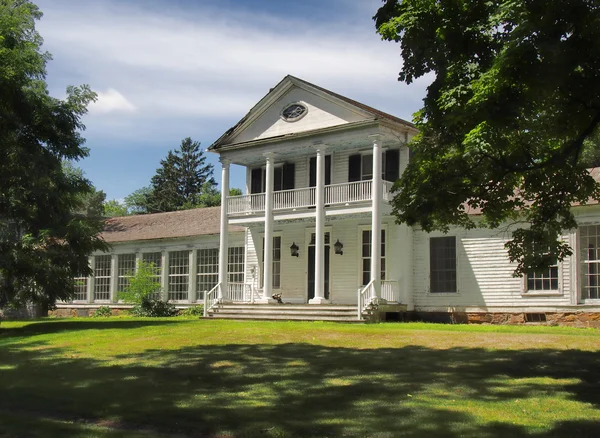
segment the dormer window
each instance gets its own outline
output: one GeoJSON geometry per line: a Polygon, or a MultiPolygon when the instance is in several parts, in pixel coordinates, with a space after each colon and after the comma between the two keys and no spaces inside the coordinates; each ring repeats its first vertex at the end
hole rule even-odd
{"type": "Polygon", "coordinates": [[[307,114],[308,108],[304,105],[300,103],[293,103],[288,105],[282,110],[281,115],[282,119],[288,122],[295,122],[299,120],[307,114]]]}

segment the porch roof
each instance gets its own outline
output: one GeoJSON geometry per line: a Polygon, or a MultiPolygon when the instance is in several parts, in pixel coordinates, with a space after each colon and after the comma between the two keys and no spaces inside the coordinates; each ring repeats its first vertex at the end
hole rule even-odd
{"type": "MultiPolygon", "coordinates": [[[[100,236],[109,243],[188,237],[220,234],[220,207],[209,207],[171,212],[129,216],[110,218],[105,221],[105,227],[100,236]]],[[[245,228],[238,226],[229,226],[229,233],[244,232],[245,228]]]]}

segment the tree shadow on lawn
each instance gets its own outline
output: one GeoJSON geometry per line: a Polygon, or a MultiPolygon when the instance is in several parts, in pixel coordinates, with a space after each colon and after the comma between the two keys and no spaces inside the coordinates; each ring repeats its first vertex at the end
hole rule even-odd
{"type": "Polygon", "coordinates": [[[80,319],[68,318],[59,323],[55,320],[28,321],[29,323],[19,327],[4,327],[0,324],[0,339],[12,337],[29,336],[44,334],[51,334],[61,332],[91,330],[122,329],[135,329],[145,327],[154,326],[169,325],[189,322],[189,320],[164,319],[158,320],[154,318],[150,320],[143,320],[145,319],[125,321],[123,320],[91,321],[87,318],[80,319]]]}
{"type": "Polygon", "coordinates": [[[154,433],[196,436],[329,436],[482,437],[533,436],[541,438],[558,437],[600,437],[600,422],[582,419],[565,408],[582,409],[587,402],[587,410],[600,418],[600,356],[597,352],[545,350],[488,350],[477,348],[457,348],[438,350],[414,346],[360,350],[295,343],[276,345],[209,345],[171,350],[154,350],[118,357],[119,364],[69,357],[70,351],[46,361],[43,351],[24,351],[15,346],[0,348],[0,409],[31,418],[31,429],[44,418],[57,418],[87,425],[110,422],[111,427],[124,430],[150,430],[154,433]],[[532,397],[550,402],[545,415],[539,406],[533,416],[547,416],[532,424],[546,424],[548,429],[535,431],[510,422],[531,415],[532,397]],[[481,409],[491,411],[491,417],[475,412],[481,409]],[[508,407],[520,402],[515,412],[508,407]],[[541,383],[539,379],[558,379],[541,383]],[[542,398],[555,397],[558,401],[542,398]]]}

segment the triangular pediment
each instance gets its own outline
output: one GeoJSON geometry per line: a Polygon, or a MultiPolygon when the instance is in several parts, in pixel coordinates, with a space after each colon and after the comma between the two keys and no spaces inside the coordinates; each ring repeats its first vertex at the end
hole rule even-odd
{"type": "MultiPolygon", "coordinates": [[[[299,133],[303,133],[362,122],[382,117],[396,119],[393,117],[292,76],[286,76],[283,80],[255,105],[246,116],[212,145],[210,149],[215,150],[223,146],[240,144],[299,133]],[[298,104],[305,108],[306,112],[296,120],[292,121],[288,120],[282,112],[292,104],[298,104]]],[[[409,124],[410,123],[397,119],[394,121],[409,124]]]]}

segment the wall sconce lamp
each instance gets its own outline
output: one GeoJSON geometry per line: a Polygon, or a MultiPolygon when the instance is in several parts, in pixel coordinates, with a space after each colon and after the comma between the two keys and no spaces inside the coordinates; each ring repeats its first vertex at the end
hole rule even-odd
{"type": "Polygon", "coordinates": [[[293,242],[294,243],[290,246],[291,256],[294,257],[299,257],[299,247],[293,242]]]}
{"type": "Polygon", "coordinates": [[[343,245],[338,238],[335,244],[334,243],[335,254],[339,255],[343,255],[343,245]]]}

